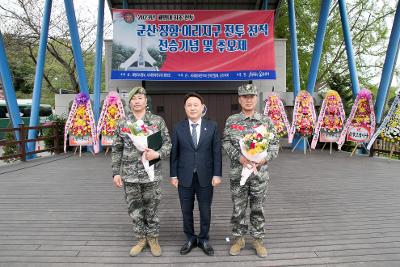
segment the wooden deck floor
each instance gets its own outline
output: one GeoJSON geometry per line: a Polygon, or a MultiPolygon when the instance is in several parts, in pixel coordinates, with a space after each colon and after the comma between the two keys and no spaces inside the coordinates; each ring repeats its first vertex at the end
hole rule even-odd
{"type": "MultiPolygon", "coordinates": [[[[215,257],[206,257],[200,249],[194,249],[189,255],[181,256],[179,250],[185,239],[182,229],[180,208],[176,190],[169,185],[166,178],[162,185],[163,195],[160,209],[161,225],[160,241],[163,251],[162,257],[152,257],[148,249],[137,258],[128,257],[128,251],[134,242],[131,232],[131,226],[122,192],[112,187],[109,156],[84,154],[82,158],[65,155],[0,168],[0,266],[86,266],[138,264],[165,266],[294,266],[298,265],[345,266],[400,266],[400,162],[354,156],[350,159],[346,153],[335,153],[332,158],[329,153],[313,152],[307,155],[285,151],[270,165],[271,177],[268,200],[265,209],[268,218],[266,243],[270,254],[266,259],[258,258],[248,243],[241,256],[233,257],[228,255],[229,243],[226,239],[230,234],[230,217],[232,207],[228,183],[228,161],[224,159],[224,177],[222,186],[216,189],[214,194],[211,242],[215,250],[215,257]]],[[[168,174],[168,163],[164,162],[163,171],[168,174]]]]}

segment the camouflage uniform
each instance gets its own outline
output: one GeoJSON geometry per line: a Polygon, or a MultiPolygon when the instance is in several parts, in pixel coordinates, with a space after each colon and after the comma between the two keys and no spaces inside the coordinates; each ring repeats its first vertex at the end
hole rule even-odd
{"type": "MultiPolygon", "coordinates": [[[[162,179],[160,161],[156,163],[154,168],[155,172],[155,178],[152,183],[149,178],[141,161],[142,152],[136,149],[132,141],[122,129],[127,127],[127,121],[135,122],[137,118],[129,111],[126,119],[119,121],[115,139],[112,148],[112,166],[113,176],[117,175],[121,175],[124,185],[125,195],[128,206],[128,212],[133,221],[133,232],[138,239],[146,237],[158,237],[159,233],[159,228],[158,207],[161,197],[160,180],[162,179]]],[[[142,118],[145,124],[153,127],[161,131],[163,142],[161,149],[157,151],[160,155],[160,159],[165,159],[170,156],[171,142],[165,122],[161,117],[148,112],[142,118]]]]}
{"type": "MultiPolygon", "coordinates": [[[[247,117],[242,113],[232,115],[227,119],[224,131],[223,142],[223,146],[231,161],[230,182],[233,205],[233,213],[231,219],[233,225],[232,236],[243,236],[247,233],[248,227],[246,220],[246,210],[249,198],[250,204],[250,235],[255,238],[264,238],[265,232],[264,227],[265,223],[265,219],[263,210],[263,206],[265,202],[269,178],[268,171],[267,163],[259,168],[257,175],[253,173],[247,180],[245,185],[240,186],[240,182],[242,169],[242,165],[239,160],[241,156],[239,141],[245,134],[252,133],[254,126],[265,125],[269,132],[273,132],[275,137],[271,142],[268,151],[266,159],[268,163],[277,156],[279,148],[279,141],[272,121],[267,117],[257,112],[251,117],[247,117]]],[[[247,95],[245,90],[241,95],[247,95]]],[[[239,95],[241,93],[239,88],[239,95]]]]}

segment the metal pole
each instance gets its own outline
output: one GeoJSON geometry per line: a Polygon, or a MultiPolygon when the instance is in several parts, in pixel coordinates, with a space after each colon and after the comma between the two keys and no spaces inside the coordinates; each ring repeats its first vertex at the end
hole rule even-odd
{"type": "Polygon", "coordinates": [[[262,9],[267,10],[268,10],[268,0],[263,0],[263,4],[262,9]]]}
{"type": "MultiPolygon", "coordinates": [[[[12,78],[8,62],[4,45],[3,34],[0,32],[0,76],[4,89],[4,93],[8,110],[13,127],[14,128],[19,128],[20,124],[23,123],[20,114],[16,96],[15,91],[12,80],[12,78]]],[[[20,141],[20,135],[17,131],[16,135],[16,139],[20,141]]]]}
{"type": "MultiPolygon", "coordinates": [[[[49,24],[51,12],[52,4],[52,0],[45,0],[44,13],[42,20],[42,25],[40,39],[36,70],[32,100],[30,119],[29,126],[38,126],[39,122],[39,115],[42,83],[46,53],[46,50],[48,35],[49,24]]],[[[37,129],[30,129],[28,132],[28,139],[33,139],[37,137],[37,129]]],[[[29,142],[27,145],[27,152],[35,151],[35,142],[29,142]]],[[[33,158],[35,155],[28,155],[28,158],[33,158]]]]}
{"type": "Polygon", "coordinates": [[[294,100],[298,94],[300,90],[300,85],[299,64],[298,60],[297,39],[296,22],[294,0],[288,0],[289,19],[289,23],[291,39],[291,43],[292,65],[292,72],[293,84],[294,100]]]}
{"type": "Polygon", "coordinates": [[[73,51],[78,77],[80,88],[80,92],[85,93],[89,95],[88,83],[87,82],[84,64],[83,61],[82,53],[79,36],[74,9],[73,0],[64,0],[65,6],[70,32],[73,51]]]}
{"type": "Polygon", "coordinates": [[[101,85],[102,75],[102,58],[103,40],[103,36],[104,14],[104,0],[98,0],[98,11],[97,26],[96,49],[95,62],[94,85],[94,113],[95,121],[97,122],[99,118],[100,112],[101,85]]]}
{"type": "MultiPolygon", "coordinates": [[[[294,0],[288,0],[289,25],[290,29],[291,43],[292,66],[292,72],[293,88],[294,100],[300,91],[300,84],[299,63],[298,59],[297,40],[296,20],[295,13],[295,9],[294,0]]],[[[293,149],[294,151],[298,144],[300,144],[299,148],[301,149],[301,145],[303,145],[305,150],[305,145],[303,137],[302,139],[297,133],[294,138],[293,143],[298,139],[297,145],[295,145],[293,149]]]]}
{"type": "Polygon", "coordinates": [[[358,93],[359,89],[358,75],[355,62],[351,36],[349,26],[347,13],[345,0],[339,0],[339,5],[341,18],[342,26],[346,48],[348,63],[352,85],[353,99],[355,99],[358,93]]]}
{"type": "Polygon", "coordinates": [[[331,0],[322,0],[319,19],[318,27],[313,55],[308,79],[307,87],[307,91],[312,95],[313,95],[318,72],[319,64],[322,51],[324,38],[326,30],[327,21],[328,19],[331,0]]]}
{"type": "Polygon", "coordinates": [[[389,90],[392,79],[392,77],[396,63],[399,48],[400,36],[400,0],[397,5],[397,8],[388,46],[388,48],[384,64],[380,83],[375,104],[376,120],[378,124],[381,122],[387,97],[388,90],[389,90]]]}
{"type": "Polygon", "coordinates": [[[124,9],[128,9],[129,8],[128,3],[128,1],[126,0],[122,0],[123,8],[124,9]]]}

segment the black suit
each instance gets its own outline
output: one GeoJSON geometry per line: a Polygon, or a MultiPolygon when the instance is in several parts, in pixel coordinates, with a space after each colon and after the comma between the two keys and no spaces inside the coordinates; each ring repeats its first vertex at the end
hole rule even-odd
{"type": "Polygon", "coordinates": [[[178,191],[182,210],[184,231],[188,240],[194,240],[197,238],[194,232],[193,221],[193,213],[195,194],[198,201],[200,216],[200,233],[198,237],[200,242],[208,240],[208,235],[211,217],[211,206],[213,193],[212,180],[213,176],[222,176],[221,143],[217,128],[217,123],[202,118],[200,129],[200,136],[197,147],[193,142],[188,119],[182,121],[175,126],[172,139],[172,148],[170,158],[170,177],[178,177],[179,181],[178,191]]]}

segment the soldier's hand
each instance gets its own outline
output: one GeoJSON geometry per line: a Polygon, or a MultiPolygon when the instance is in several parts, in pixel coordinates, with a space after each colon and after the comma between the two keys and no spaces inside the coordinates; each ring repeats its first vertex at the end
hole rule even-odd
{"type": "Polygon", "coordinates": [[[254,163],[243,156],[241,156],[239,160],[241,164],[245,167],[250,168],[254,166],[254,163]]]}
{"type": "Polygon", "coordinates": [[[217,186],[221,183],[221,181],[220,177],[216,176],[213,176],[212,181],[212,186],[216,187],[217,186]]]}
{"type": "Polygon", "coordinates": [[[160,157],[159,153],[155,151],[152,149],[146,148],[144,154],[145,152],[145,156],[146,160],[152,160],[156,159],[160,157]]]}
{"type": "Polygon", "coordinates": [[[256,163],[256,167],[257,169],[268,162],[266,161],[268,160],[264,159],[260,162],[258,163],[256,163]]]}
{"type": "Polygon", "coordinates": [[[177,189],[178,187],[179,182],[178,178],[171,178],[170,182],[172,186],[176,187],[177,189]]]}
{"type": "Polygon", "coordinates": [[[113,179],[113,181],[114,185],[118,188],[121,188],[122,186],[122,179],[120,175],[115,175],[113,179]]]}

